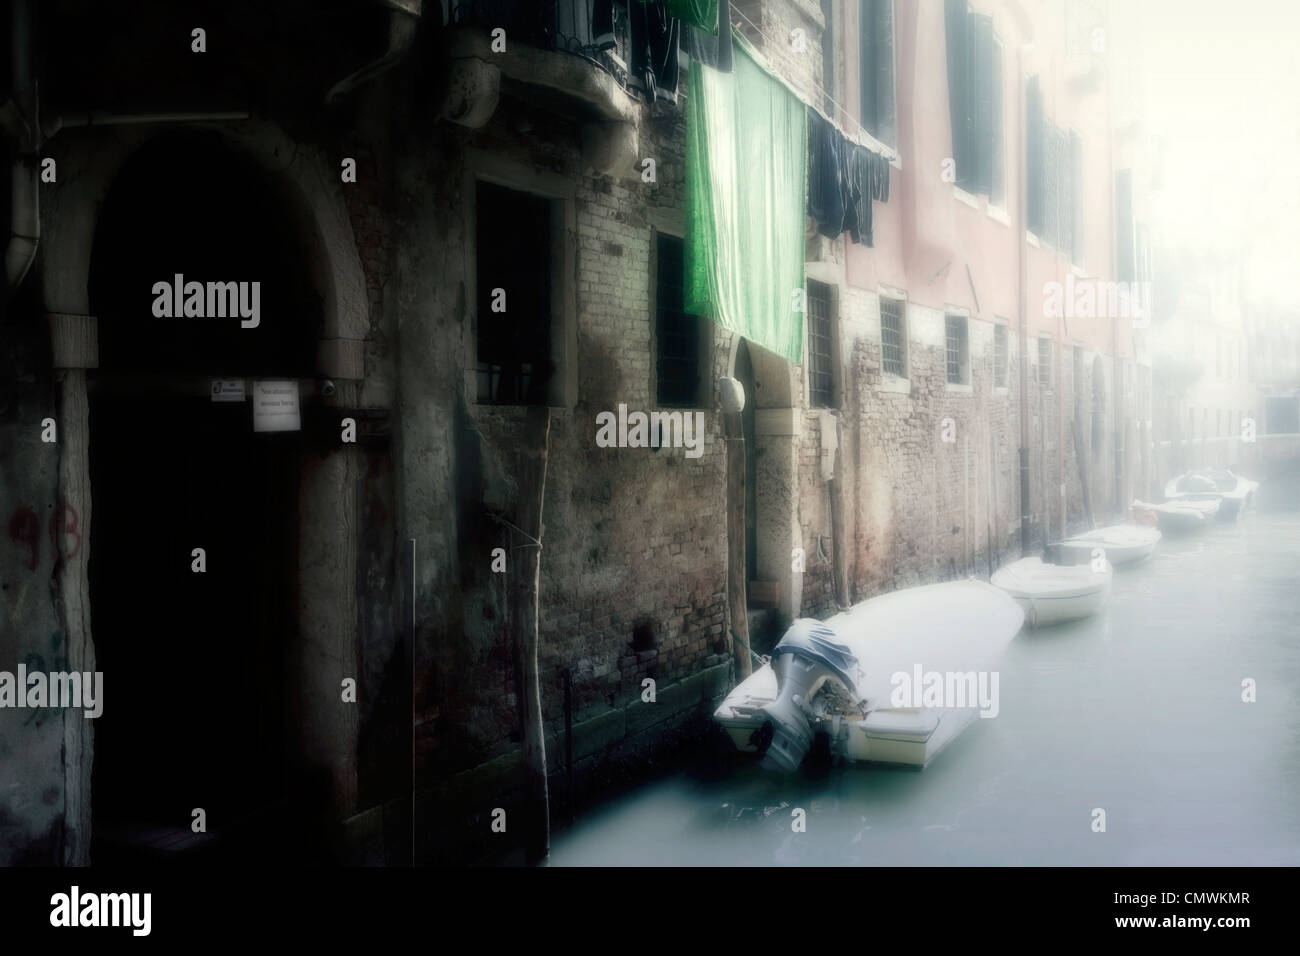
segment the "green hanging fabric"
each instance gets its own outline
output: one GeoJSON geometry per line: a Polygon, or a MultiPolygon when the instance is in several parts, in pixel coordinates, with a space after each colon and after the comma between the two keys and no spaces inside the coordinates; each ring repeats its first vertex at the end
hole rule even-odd
{"type": "Polygon", "coordinates": [[[807,137],[805,107],[786,86],[757,64],[746,42],[736,39],[733,72],[724,75],[691,59],[688,88],[685,306],[688,311],[713,318],[723,326],[794,363],[801,363],[803,338],[804,236],[807,137]]]}

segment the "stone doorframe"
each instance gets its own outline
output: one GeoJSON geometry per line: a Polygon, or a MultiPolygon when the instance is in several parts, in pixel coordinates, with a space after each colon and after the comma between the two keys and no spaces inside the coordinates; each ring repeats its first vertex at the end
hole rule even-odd
{"type": "MultiPolygon", "coordinates": [[[[802,416],[794,400],[800,389],[797,367],[752,341],[746,340],[754,373],[756,400],[755,410],[757,527],[756,532],[756,572],[761,580],[779,582],[778,610],[785,620],[792,621],[800,615],[802,603],[802,573],[792,570],[792,550],[802,545],[802,533],[798,518],[799,498],[798,447],[802,431],[802,416]]],[[[734,378],[741,336],[732,333],[727,362],[728,374],[734,378]]]]}
{"type": "MultiPolygon", "coordinates": [[[[50,327],[60,443],[58,493],[77,517],[80,540],[90,542],[92,507],[88,457],[89,415],[85,372],[98,367],[98,326],[90,308],[88,286],[96,225],[106,196],[125,162],[165,127],[142,125],[66,129],[48,144],[44,154],[57,160],[58,183],[42,186],[41,292],[50,327]]],[[[300,746],[308,756],[330,765],[334,808],[340,818],[356,809],[357,708],[338,708],[341,679],[359,676],[355,574],[357,547],[355,491],[359,454],[353,446],[327,455],[311,473],[301,475],[299,512],[331,530],[314,532],[305,520],[299,537],[298,656],[302,664],[325,658],[339,674],[304,670],[302,718],[300,746]]],[[[365,278],[338,177],[338,160],[292,140],[269,120],[251,120],[191,125],[217,131],[226,143],[272,173],[282,187],[308,255],[309,275],[323,302],[324,326],[317,344],[317,373],[336,382],[334,402],[355,401],[364,377],[364,342],[369,326],[365,278]]],[[[93,732],[78,711],[64,711],[64,864],[87,865],[90,851],[93,732]]],[[[76,548],[69,556],[66,535],[60,542],[55,575],[55,603],[67,642],[67,667],[79,671],[96,670],[87,572],[89,547],[76,548]]]]}

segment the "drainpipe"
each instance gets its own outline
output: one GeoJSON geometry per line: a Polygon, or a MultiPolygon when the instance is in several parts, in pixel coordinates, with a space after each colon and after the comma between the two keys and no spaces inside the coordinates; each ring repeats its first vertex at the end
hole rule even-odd
{"type": "Polygon", "coordinates": [[[1023,55],[1027,45],[1017,47],[1017,75],[1019,94],[1019,159],[1020,177],[1017,225],[1018,312],[1020,327],[1019,371],[1020,439],[1019,456],[1020,500],[1020,532],[1022,557],[1030,556],[1030,513],[1029,438],[1026,359],[1028,350],[1027,319],[1026,219],[1028,193],[1027,180],[1026,85],[1023,66],[1023,55]]]}
{"type": "Polygon", "coordinates": [[[389,11],[389,31],[387,48],[380,57],[336,83],[326,94],[325,103],[332,105],[355,89],[390,69],[406,54],[415,38],[416,28],[422,13],[422,0],[379,0],[389,11]]]}
{"type": "Polygon", "coordinates": [[[37,111],[37,91],[31,61],[31,0],[12,0],[11,57],[13,99],[18,111],[21,131],[11,172],[11,229],[5,253],[6,285],[6,300],[12,297],[28,272],[36,256],[40,237],[38,164],[40,133],[37,111]]]}

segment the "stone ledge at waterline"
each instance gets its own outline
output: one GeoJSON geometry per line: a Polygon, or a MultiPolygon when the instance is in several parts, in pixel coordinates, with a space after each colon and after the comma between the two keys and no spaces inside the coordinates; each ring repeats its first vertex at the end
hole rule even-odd
{"type": "MultiPolygon", "coordinates": [[[[667,728],[675,718],[714,708],[725,696],[732,684],[732,665],[725,655],[714,655],[711,660],[723,659],[680,681],[657,688],[655,703],[646,703],[639,698],[573,725],[573,757],[575,764],[603,752],[616,752],[626,746],[638,744],[667,728]]],[[[521,753],[516,750],[454,775],[432,787],[419,789],[418,802],[427,806],[480,808],[484,805],[499,805],[504,795],[519,787],[521,753]]],[[[545,743],[549,772],[554,773],[563,768],[565,749],[563,726],[548,725],[545,743]]]]}

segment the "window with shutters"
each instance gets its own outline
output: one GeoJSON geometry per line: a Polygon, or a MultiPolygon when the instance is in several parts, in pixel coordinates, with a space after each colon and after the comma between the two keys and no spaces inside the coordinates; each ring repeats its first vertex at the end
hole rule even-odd
{"type": "Polygon", "coordinates": [[[1003,52],[1002,43],[995,37],[993,42],[992,61],[992,146],[992,162],[989,199],[993,205],[1001,207],[1006,206],[1005,187],[1005,144],[1004,121],[1003,52]]]}
{"type": "Polygon", "coordinates": [[[1038,338],[1038,384],[1044,388],[1051,388],[1053,384],[1052,339],[1046,336],[1038,338]]]}
{"type": "Polygon", "coordinates": [[[882,346],[882,368],[885,373],[903,378],[907,378],[907,337],[905,325],[905,301],[881,297],[880,303],[881,338],[882,346]]]}
{"type": "Polygon", "coordinates": [[[1002,118],[1001,55],[991,16],[970,12],[965,0],[945,0],[945,29],[953,158],[956,168],[956,186],[970,193],[988,195],[991,201],[998,202],[1004,189],[1001,153],[1003,138],[1001,132],[1002,118]]]}
{"type": "Polygon", "coordinates": [[[1082,138],[1078,131],[1071,129],[1069,133],[1069,147],[1068,159],[1070,172],[1069,179],[1069,193],[1067,199],[1070,211],[1070,232],[1067,245],[1072,263],[1083,264],[1084,237],[1083,164],[1083,149],[1082,138]]]}
{"type": "Polygon", "coordinates": [[[1027,226],[1039,239],[1069,254],[1072,262],[1082,263],[1082,141],[1076,131],[1063,129],[1048,121],[1043,112],[1041,91],[1037,77],[1031,77],[1027,83],[1026,106],[1026,156],[1027,226]]]}
{"type": "Polygon", "coordinates": [[[945,315],[945,326],[946,380],[949,384],[960,385],[969,385],[968,320],[963,316],[945,315]]]}
{"type": "Polygon", "coordinates": [[[1008,329],[1006,325],[999,324],[994,327],[994,384],[998,387],[1006,387],[1008,374],[1008,329]]]}
{"type": "Polygon", "coordinates": [[[893,0],[859,0],[859,54],[860,116],[861,126],[879,141],[889,146],[897,146],[896,122],[893,0]]]}
{"type": "Polygon", "coordinates": [[[658,406],[691,408],[703,406],[702,387],[706,350],[706,327],[701,318],[686,311],[684,307],[683,284],[684,245],[682,239],[662,232],[655,232],[655,259],[654,257],[656,396],[658,406]]]}
{"type": "Polygon", "coordinates": [[[826,284],[809,280],[807,285],[809,402],[812,407],[830,408],[835,406],[835,381],[833,359],[834,324],[833,319],[834,301],[832,289],[826,284]]]}

